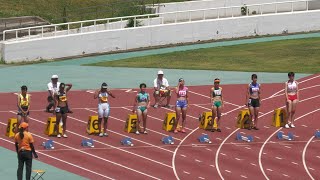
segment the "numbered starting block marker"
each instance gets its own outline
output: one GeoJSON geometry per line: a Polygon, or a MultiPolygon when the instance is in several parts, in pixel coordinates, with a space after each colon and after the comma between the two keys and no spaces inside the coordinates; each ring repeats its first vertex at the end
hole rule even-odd
{"type": "Polygon", "coordinates": [[[202,135],[198,138],[198,139],[200,143],[207,143],[211,144],[212,143],[211,140],[210,140],[208,135],[206,134],[202,135]]]}
{"type": "Polygon", "coordinates": [[[252,142],[253,140],[253,136],[249,135],[248,136],[244,136],[239,133],[237,133],[236,139],[239,141],[243,141],[252,142]]]}
{"type": "Polygon", "coordinates": [[[93,148],[94,147],[94,143],[92,139],[83,139],[81,143],[81,146],[85,147],[89,147],[93,148]]]}
{"type": "Polygon", "coordinates": [[[132,139],[129,137],[125,138],[124,139],[120,141],[122,145],[129,146],[134,146],[133,142],[132,144],[132,139]]]}
{"type": "Polygon", "coordinates": [[[42,146],[46,149],[54,149],[54,144],[53,140],[48,140],[44,142],[43,141],[42,146]]]}
{"type": "Polygon", "coordinates": [[[288,140],[290,140],[288,141],[294,140],[294,136],[293,133],[289,132],[288,135],[286,135],[282,132],[278,132],[277,134],[277,138],[281,140],[285,140],[283,139],[288,140]]]}
{"type": "Polygon", "coordinates": [[[173,145],[174,144],[174,140],[172,136],[168,136],[163,138],[162,137],[162,142],[165,144],[172,144],[173,145]]]}
{"type": "Polygon", "coordinates": [[[318,129],[315,133],[315,138],[320,138],[320,131],[318,129]]]}

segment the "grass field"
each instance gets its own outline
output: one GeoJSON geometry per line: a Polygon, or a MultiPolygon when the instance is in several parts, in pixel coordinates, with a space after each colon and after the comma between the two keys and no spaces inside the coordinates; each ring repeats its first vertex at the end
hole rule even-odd
{"type": "Polygon", "coordinates": [[[287,40],[250,44],[211,48],[186,51],[140,57],[126,59],[119,61],[108,61],[88,65],[95,66],[120,67],[155,68],[184,69],[220,70],[231,71],[242,71],[253,72],[257,71],[262,72],[285,72],[292,71],[302,73],[316,73],[320,72],[320,38],[306,38],[308,39],[287,40]]]}
{"type": "Polygon", "coordinates": [[[23,0],[25,1],[17,0],[0,0],[0,5],[1,9],[0,14],[0,18],[12,17],[27,16],[39,16],[47,20],[52,23],[60,23],[64,21],[74,21],[92,19],[112,17],[131,15],[138,14],[142,14],[146,12],[141,11],[140,5],[159,3],[174,2],[185,1],[183,0],[23,0]]]}

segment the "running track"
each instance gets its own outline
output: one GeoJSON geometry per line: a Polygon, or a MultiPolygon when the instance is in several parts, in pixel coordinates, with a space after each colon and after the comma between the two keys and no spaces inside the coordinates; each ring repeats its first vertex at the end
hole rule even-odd
{"type": "MultiPolygon", "coordinates": [[[[299,80],[300,84],[300,101],[297,107],[295,129],[286,129],[271,127],[273,109],[284,106],[283,84],[263,84],[262,98],[263,98],[260,116],[259,131],[249,131],[235,128],[235,122],[238,111],[244,107],[246,85],[222,85],[224,92],[224,99],[228,102],[225,106],[222,122],[222,132],[208,132],[198,129],[198,114],[210,109],[209,98],[208,98],[210,86],[189,86],[191,105],[188,112],[187,126],[188,130],[186,134],[175,134],[162,130],[162,122],[166,113],[174,110],[163,108],[149,110],[148,127],[149,135],[137,135],[124,132],[124,122],[130,110],[136,90],[113,89],[113,93],[118,97],[110,100],[111,106],[111,115],[109,123],[109,137],[88,136],[85,131],[88,116],[96,114],[97,101],[93,99],[93,94],[86,91],[70,91],[69,100],[74,114],[69,114],[68,123],[68,132],[69,138],[65,139],[52,138],[56,144],[54,150],[45,150],[41,147],[41,143],[48,138],[44,133],[46,120],[51,114],[43,112],[46,102],[46,92],[38,92],[32,93],[32,100],[30,129],[35,139],[36,148],[40,156],[39,160],[57,167],[91,179],[218,179],[278,179],[282,178],[299,179],[320,179],[320,140],[314,138],[314,131],[320,127],[320,73],[299,80]],[[278,141],[275,137],[277,131],[292,132],[296,135],[295,141],[278,141]],[[234,135],[239,132],[245,135],[253,135],[255,140],[251,143],[237,142],[234,135]],[[79,145],[82,139],[89,137],[95,140],[95,148],[83,148],[79,145]],[[175,139],[175,145],[163,145],[159,139],[167,135],[172,135],[175,139]],[[197,138],[204,133],[208,133],[213,143],[209,144],[199,144],[197,138]],[[120,146],[120,140],[128,136],[132,137],[135,145],[131,147],[120,146]]],[[[5,133],[7,119],[16,115],[16,95],[12,93],[2,93],[0,96],[2,100],[0,107],[0,131],[5,133]]],[[[0,133],[1,146],[14,151],[13,140],[0,133]]]]}

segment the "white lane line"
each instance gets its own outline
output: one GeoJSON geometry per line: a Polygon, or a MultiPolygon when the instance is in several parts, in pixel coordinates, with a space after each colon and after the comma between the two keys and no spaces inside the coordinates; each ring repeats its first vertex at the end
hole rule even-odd
{"type": "Polygon", "coordinates": [[[299,164],[295,162],[291,162],[292,164],[299,165],[299,164]]]}
{"type": "Polygon", "coordinates": [[[183,171],[183,173],[187,174],[191,174],[189,172],[185,171],[183,171]]]}
{"type": "MultiPolygon", "coordinates": [[[[149,117],[156,120],[157,120],[161,122],[165,121],[164,120],[150,115],[148,115],[148,119],[149,117]]],[[[130,111],[128,112],[132,112],[132,109],[125,107],[121,107],[124,109],[130,111]]],[[[187,127],[185,127],[185,129],[189,130],[193,130],[187,127]]],[[[177,140],[181,141],[181,139],[179,139],[177,140]]],[[[178,138],[174,138],[176,139],[178,138]]]]}
{"type": "Polygon", "coordinates": [[[228,127],[224,127],[229,130],[232,128],[228,127]]]}
{"type": "Polygon", "coordinates": [[[186,155],[180,154],[180,156],[185,157],[186,157],[186,155]]]}
{"type": "Polygon", "coordinates": [[[270,169],[265,169],[272,172],[274,170],[270,169]]]}
{"type": "MultiPolygon", "coordinates": [[[[39,154],[46,156],[50,158],[61,162],[69,165],[80,169],[102,177],[109,179],[113,179],[113,178],[106,176],[96,172],[80,166],[67,161],[62,160],[58,158],[48,155],[47,154],[42,152],[36,151],[39,154]]],[[[10,141],[7,140],[0,137],[0,139],[9,143],[14,144],[14,142],[10,141]]]]}
{"type": "Polygon", "coordinates": [[[197,177],[200,179],[206,179],[203,177],[197,177]]]}
{"type": "Polygon", "coordinates": [[[282,160],[282,158],[280,157],[274,157],[277,158],[275,159],[282,160]]]}
{"type": "Polygon", "coordinates": [[[226,172],[231,173],[231,171],[229,170],[225,170],[226,172]]]}
{"type": "Polygon", "coordinates": [[[286,177],[290,177],[290,176],[286,174],[281,174],[286,177]]]}
{"type": "Polygon", "coordinates": [[[247,133],[241,132],[239,133],[241,134],[245,134],[247,133]]]}
{"type": "Polygon", "coordinates": [[[320,159],[320,156],[316,156],[316,157],[320,159]]]}
{"type": "Polygon", "coordinates": [[[210,165],[212,167],[216,167],[214,165],[210,165]]]}
{"type": "Polygon", "coordinates": [[[313,170],[314,172],[315,169],[310,167],[307,169],[313,170]]]}
{"type": "MultiPolygon", "coordinates": [[[[78,149],[64,144],[59,142],[55,141],[55,144],[58,144],[67,148],[73,149],[75,151],[84,154],[88,156],[92,156],[92,157],[106,162],[114,165],[117,166],[121,167],[125,169],[130,170],[139,174],[144,175],[150,178],[155,179],[160,179],[158,178],[153,176],[142,172],[140,171],[126,166],[118,163],[101,157],[84,151],[82,151],[78,149]]],[[[47,138],[33,133],[32,135],[35,137],[42,138],[40,139],[48,140],[47,138]]],[[[38,122],[45,124],[45,123],[39,120],[30,117],[28,118],[38,122]]],[[[71,132],[73,131],[68,131],[68,133],[75,134],[77,133],[71,132]]],[[[88,138],[79,134],[78,136],[85,138],[88,138]]],[[[5,125],[6,126],[7,124],[0,122],[0,123],[5,125]]],[[[97,142],[96,140],[95,142],[97,142]]],[[[143,157],[142,155],[141,157],[143,157]]],[[[167,164],[166,166],[168,166],[167,164]]],[[[171,167],[170,165],[169,167],[171,167]]]]}
{"type": "Polygon", "coordinates": [[[250,150],[252,148],[249,147],[245,147],[245,148],[250,150]]]}
{"type": "Polygon", "coordinates": [[[289,146],[283,146],[289,149],[291,149],[291,147],[289,146]]]}
{"type": "Polygon", "coordinates": [[[220,153],[221,155],[226,156],[226,154],[222,153],[220,153]]]}
{"type": "Polygon", "coordinates": [[[207,148],[206,149],[206,150],[211,151],[213,151],[211,149],[207,148]]]}
{"type": "Polygon", "coordinates": [[[236,158],[235,159],[239,161],[243,159],[236,158]]]}
{"type": "MultiPolygon", "coordinates": [[[[160,132],[150,129],[147,130],[163,136],[169,136],[166,134],[164,134],[160,132]]],[[[127,121],[111,116],[108,117],[111,118],[112,118],[125,123],[127,121]]],[[[88,111],[94,112],[97,113],[97,111],[89,109],[85,109],[88,111]]],[[[172,137],[176,140],[182,141],[181,140],[175,137],[172,137]]]]}
{"type": "Polygon", "coordinates": [[[203,162],[197,159],[195,159],[195,161],[201,163],[199,162],[203,162]]]}
{"type": "MultiPolygon", "coordinates": [[[[199,93],[197,93],[193,91],[187,91],[190,93],[195,94],[200,96],[205,97],[210,99],[210,97],[199,93]]],[[[231,103],[226,101],[224,101],[224,103],[232,105],[238,107],[243,107],[236,104],[231,103]]]]}
{"type": "Polygon", "coordinates": [[[257,166],[257,164],[251,163],[250,162],[251,165],[256,166],[257,166]]]}
{"type": "Polygon", "coordinates": [[[306,125],[300,125],[304,127],[309,127],[306,125]]]}
{"type": "Polygon", "coordinates": [[[260,137],[256,136],[254,136],[255,138],[260,139],[260,137]]]}
{"type": "Polygon", "coordinates": [[[195,104],[194,105],[194,106],[204,109],[208,111],[212,111],[212,109],[208,108],[195,104]]]}
{"type": "Polygon", "coordinates": [[[271,128],[268,126],[264,126],[264,128],[271,128]]]}
{"type": "Polygon", "coordinates": [[[217,137],[216,139],[218,140],[222,140],[222,139],[217,137]]]}
{"type": "Polygon", "coordinates": [[[240,175],[240,177],[247,179],[247,177],[243,175],[240,175]]]}
{"type": "MultiPolygon", "coordinates": [[[[259,154],[259,159],[258,157],[260,169],[266,179],[269,180],[269,179],[266,174],[263,168],[262,161],[262,153],[265,146],[269,140],[273,137],[274,137],[275,134],[283,128],[281,127],[268,137],[265,141],[260,149],[259,154]]],[[[297,118],[296,117],[296,121],[302,118],[319,110],[320,110],[320,109],[316,109],[316,110],[309,112],[297,118]]],[[[299,102],[301,102],[311,99],[315,98],[320,96],[319,94],[318,96],[314,96],[303,100],[301,101],[299,102]]],[[[281,108],[285,107],[286,106],[282,106],[281,108]]],[[[306,170],[306,165],[305,168],[306,170]]]]}

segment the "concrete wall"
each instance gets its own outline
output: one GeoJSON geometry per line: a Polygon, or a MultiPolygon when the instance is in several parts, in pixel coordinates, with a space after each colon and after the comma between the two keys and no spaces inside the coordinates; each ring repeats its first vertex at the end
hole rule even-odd
{"type": "Polygon", "coordinates": [[[315,11],[277,14],[234,18],[227,18],[216,20],[199,21],[193,22],[144,27],[107,31],[96,32],[51,38],[47,38],[34,40],[28,40],[16,42],[4,42],[2,51],[3,59],[7,62],[30,61],[42,59],[50,59],[74,56],[85,54],[98,53],[154,46],[200,41],[205,40],[229,38],[235,38],[248,36],[274,34],[281,34],[285,31],[290,33],[307,31],[320,30],[320,10],[315,11]]]}

